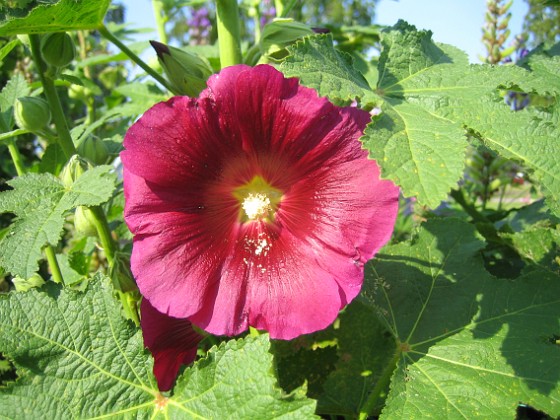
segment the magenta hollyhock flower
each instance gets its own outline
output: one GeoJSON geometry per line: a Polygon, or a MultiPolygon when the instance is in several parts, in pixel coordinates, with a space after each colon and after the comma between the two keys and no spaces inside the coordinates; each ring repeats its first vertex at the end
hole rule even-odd
{"type": "Polygon", "coordinates": [[[299,85],[297,79],[285,77],[271,66],[264,65],[253,67],[239,65],[226,68],[208,80],[208,86],[198,98],[176,97],[152,107],[127,131],[121,156],[124,165],[125,219],[134,236],[131,264],[140,291],[158,311],[176,318],[187,318],[202,329],[217,335],[236,335],[251,326],[269,332],[272,338],[288,339],[325,328],[334,321],[340,309],[356,297],[362,285],[364,265],[390,238],[397,212],[399,190],[392,182],[380,179],[377,163],[368,159],[358,140],[370,118],[367,112],[354,108],[338,108],[311,89],[299,85]]]}
{"type": "Polygon", "coordinates": [[[203,337],[194,331],[190,322],[186,319],[173,318],[159,312],[144,298],[140,305],[141,315],[141,327],[143,332],[144,344],[150,351],[154,358],[154,366],[153,371],[158,384],[158,388],[162,391],[167,391],[171,389],[182,364],[187,365],[194,361],[196,357],[198,344],[203,337]]]}

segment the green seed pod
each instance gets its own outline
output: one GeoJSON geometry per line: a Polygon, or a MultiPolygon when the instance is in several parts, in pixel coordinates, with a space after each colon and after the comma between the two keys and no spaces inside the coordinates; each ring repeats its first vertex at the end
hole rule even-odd
{"type": "Polygon", "coordinates": [[[74,225],[77,232],[85,236],[91,236],[93,237],[97,235],[97,230],[95,226],[94,217],[90,209],[84,206],[77,206],[74,217],[74,225]]]}
{"type": "Polygon", "coordinates": [[[70,188],[73,184],[83,173],[89,169],[93,168],[92,164],[78,155],[73,155],[65,166],[62,170],[59,176],[63,183],[66,188],[70,188]]]}
{"type": "Polygon", "coordinates": [[[78,152],[82,157],[86,158],[96,165],[100,165],[106,163],[109,155],[107,146],[105,142],[101,140],[94,136],[88,136],[80,142],[77,148],[78,152]]]}
{"type": "Polygon", "coordinates": [[[75,45],[71,37],[65,32],[58,32],[56,33],[50,33],[42,37],[41,42],[41,53],[45,61],[50,65],[56,67],[65,67],[73,61],[76,55],[76,50],[75,45]]]}
{"type": "Polygon", "coordinates": [[[193,53],[154,41],[149,41],[156,52],[161,65],[176,93],[192,97],[196,97],[206,86],[206,81],[213,72],[211,67],[207,60],[193,53]]]}
{"type": "Polygon", "coordinates": [[[41,130],[49,124],[51,119],[51,112],[48,103],[43,99],[39,97],[22,97],[17,99],[14,108],[14,115],[16,123],[20,128],[25,129],[31,132],[36,132],[41,130]]]}

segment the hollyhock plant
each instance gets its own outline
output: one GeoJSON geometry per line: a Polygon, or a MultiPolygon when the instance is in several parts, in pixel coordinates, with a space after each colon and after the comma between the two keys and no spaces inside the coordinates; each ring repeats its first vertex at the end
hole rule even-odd
{"type": "Polygon", "coordinates": [[[286,78],[273,67],[236,65],[226,68],[208,80],[208,86],[197,98],[175,97],[148,110],[127,132],[121,157],[124,165],[125,219],[134,236],[132,269],[142,294],[156,310],[173,318],[187,318],[198,327],[216,335],[236,335],[252,327],[270,332],[271,338],[288,339],[325,328],[334,321],[340,309],[356,297],[362,285],[364,265],[390,238],[397,212],[398,189],[391,181],[381,180],[376,162],[368,159],[358,140],[370,118],[367,112],[351,107],[341,108],[318,96],[315,90],[301,86],[296,78],[286,78]]]}

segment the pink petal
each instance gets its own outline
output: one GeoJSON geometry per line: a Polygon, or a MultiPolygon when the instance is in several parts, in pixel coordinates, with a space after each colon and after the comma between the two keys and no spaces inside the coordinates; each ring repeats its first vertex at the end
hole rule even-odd
{"type": "Polygon", "coordinates": [[[388,181],[380,180],[377,164],[368,159],[358,140],[370,118],[369,113],[353,108],[338,108],[316,94],[314,90],[299,86],[296,79],[287,79],[272,67],[264,65],[255,67],[233,66],[210,78],[199,99],[177,98],[150,109],[126,134],[123,156],[126,205],[125,218],[135,237],[131,264],[140,289],[156,309],[173,317],[186,318],[213,334],[235,335],[252,326],[270,331],[271,337],[287,339],[324,328],[335,319],[339,311],[359,293],[363,279],[363,264],[389,240],[397,213],[398,188],[388,181]],[[241,222],[241,206],[231,192],[250,182],[257,175],[283,193],[273,221],[241,222]]]}
{"type": "Polygon", "coordinates": [[[154,366],[153,371],[157,381],[160,391],[166,391],[171,389],[181,366],[190,364],[196,359],[197,346],[202,337],[192,329],[192,325],[188,320],[173,318],[159,312],[151,305],[147,299],[143,299],[141,303],[141,323],[144,339],[144,344],[151,352],[154,358],[154,366]]]}

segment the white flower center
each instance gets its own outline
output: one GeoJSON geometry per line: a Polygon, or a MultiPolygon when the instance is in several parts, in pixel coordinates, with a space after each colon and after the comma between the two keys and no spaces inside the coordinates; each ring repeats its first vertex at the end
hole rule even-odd
{"type": "Polygon", "coordinates": [[[271,203],[269,198],[264,194],[260,193],[256,194],[251,193],[243,200],[242,207],[246,215],[249,220],[254,220],[259,218],[266,217],[269,211],[271,211],[271,203]]]}

